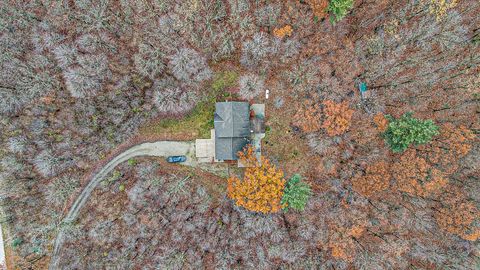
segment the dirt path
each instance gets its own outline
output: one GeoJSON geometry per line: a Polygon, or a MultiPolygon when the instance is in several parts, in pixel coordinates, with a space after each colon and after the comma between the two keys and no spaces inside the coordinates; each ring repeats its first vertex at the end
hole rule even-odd
{"type": "MultiPolygon", "coordinates": [[[[194,142],[162,141],[157,141],[159,142],[145,143],[136,145],[117,155],[109,162],[97,173],[93,177],[75,201],[63,221],[64,224],[73,223],[78,216],[82,208],[95,188],[102,180],[110,172],[119,164],[126,161],[132,157],[147,156],[164,157],[174,155],[183,155],[187,156],[187,161],[181,164],[192,166],[197,166],[194,156],[194,142]]],[[[58,269],[58,257],[60,249],[63,243],[64,235],[63,226],[62,226],[55,240],[53,252],[50,263],[49,269],[54,270],[58,269]]]]}

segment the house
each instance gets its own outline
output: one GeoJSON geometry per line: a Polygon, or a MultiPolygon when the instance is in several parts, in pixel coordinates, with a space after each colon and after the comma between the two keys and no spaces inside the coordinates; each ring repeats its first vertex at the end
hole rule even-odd
{"type": "MultiPolygon", "coordinates": [[[[250,144],[254,147],[258,161],[260,159],[261,153],[260,149],[261,143],[261,139],[265,136],[264,113],[265,109],[264,104],[253,104],[252,106],[247,102],[217,102],[215,107],[214,120],[214,128],[211,132],[211,139],[196,139],[196,156],[199,162],[213,162],[238,161],[237,153],[243,150],[246,145],[250,144]]],[[[242,164],[237,165],[242,166],[242,164]]]]}
{"type": "Polygon", "coordinates": [[[248,102],[218,102],[216,105],[214,117],[215,137],[215,158],[220,161],[233,160],[238,160],[237,153],[243,149],[246,145],[250,143],[250,137],[251,133],[250,126],[250,107],[248,102]]]}

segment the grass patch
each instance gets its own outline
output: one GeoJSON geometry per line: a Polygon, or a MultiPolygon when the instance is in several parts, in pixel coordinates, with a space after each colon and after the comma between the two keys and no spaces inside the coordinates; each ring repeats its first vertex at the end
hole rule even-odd
{"type": "Polygon", "coordinates": [[[290,125],[293,111],[281,110],[270,111],[268,119],[268,126],[266,127],[265,134],[266,135],[262,141],[262,153],[268,157],[284,163],[293,163],[301,162],[305,156],[305,152],[304,147],[306,146],[300,136],[297,136],[290,125]]]}
{"type": "Polygon", "coordinates": [[[210,131],[213,127],[213,116],[215,107],[214,104],[208,102],[202,101],[184,118],[179,120],[177,119],[163,119],[156,123],[151,127],[151,132],[158,133],[164,132],[176,134],[181,133],[190,133],[195,136],[203,138],[208,138],[210,135],[210,131]]]}
{"type": "Polygon", "coordinates": [[[228,88],[237,85],[238,73],[234,71],[224,71],[215,74],[214,78],[207,87],[208,94],[195,106],[195,108],[182,119],[175,119],[173,118],[157,120],[139,131],[145,135],[162,133],[177,134],[185,134],[199,138],[210,138],[210,130],[214,128],[214,121],[213,117],[215,109],[215,102],[218,100],[223,100],[227,98],[234,98],[231,94],[224,91],[228,88]]]}
{"type": "MultiPolygon", "coordinates": [[[[212,91],[215,96],[216,97],[227,88],[230,87],[235,86],[237,82],[239,76],[237,72],[233,71],[226,71],[215,74],[211,87],[212,91]]],[[[229,97],[228,93],[222,93],[228,95],[224,95],[224,97],[229,97]]]]}

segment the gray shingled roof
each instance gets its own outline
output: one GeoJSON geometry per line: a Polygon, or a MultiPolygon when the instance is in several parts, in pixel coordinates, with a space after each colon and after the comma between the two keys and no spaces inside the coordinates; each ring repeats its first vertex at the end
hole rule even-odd
{"type": "Polygon", "coordinates": [[[216,109],[214,117],[215,135],[215,156],[217,160],[237,160],[237,152],[242,150],[245,145],[249,143],[250,130],[249,111],[249,103],[245,102],[220,102],[216,104],[216,109]]]}

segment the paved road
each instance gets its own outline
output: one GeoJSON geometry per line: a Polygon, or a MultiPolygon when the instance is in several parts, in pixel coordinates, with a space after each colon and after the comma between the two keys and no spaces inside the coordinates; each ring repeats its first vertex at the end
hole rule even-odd
{"type": "MultiPolygon", "coordinates": [[[[119,164],[133,157],[146,156],[164,157],[174,155],[183,155],[187,156],[187,161],[181,164],[192,166],[196,165],[194,149],[194,142],[162,141],[157,141],[159,142],[147,143],[143,143],[130,148],[116,156],[109,162],[93,177],[73,204],[63,221],[63,223],[71,223],[77,218],[80,211],[87,201],[89,197],[95,188],[102,180],[110,172],[119,164]]],[[[54,270],[58,269],[58,257],[60,249],[63,243],[64,233],[63,229],[61,227],[54,244],[54,248],[50,263],[49,269],[54,270]]]]}

